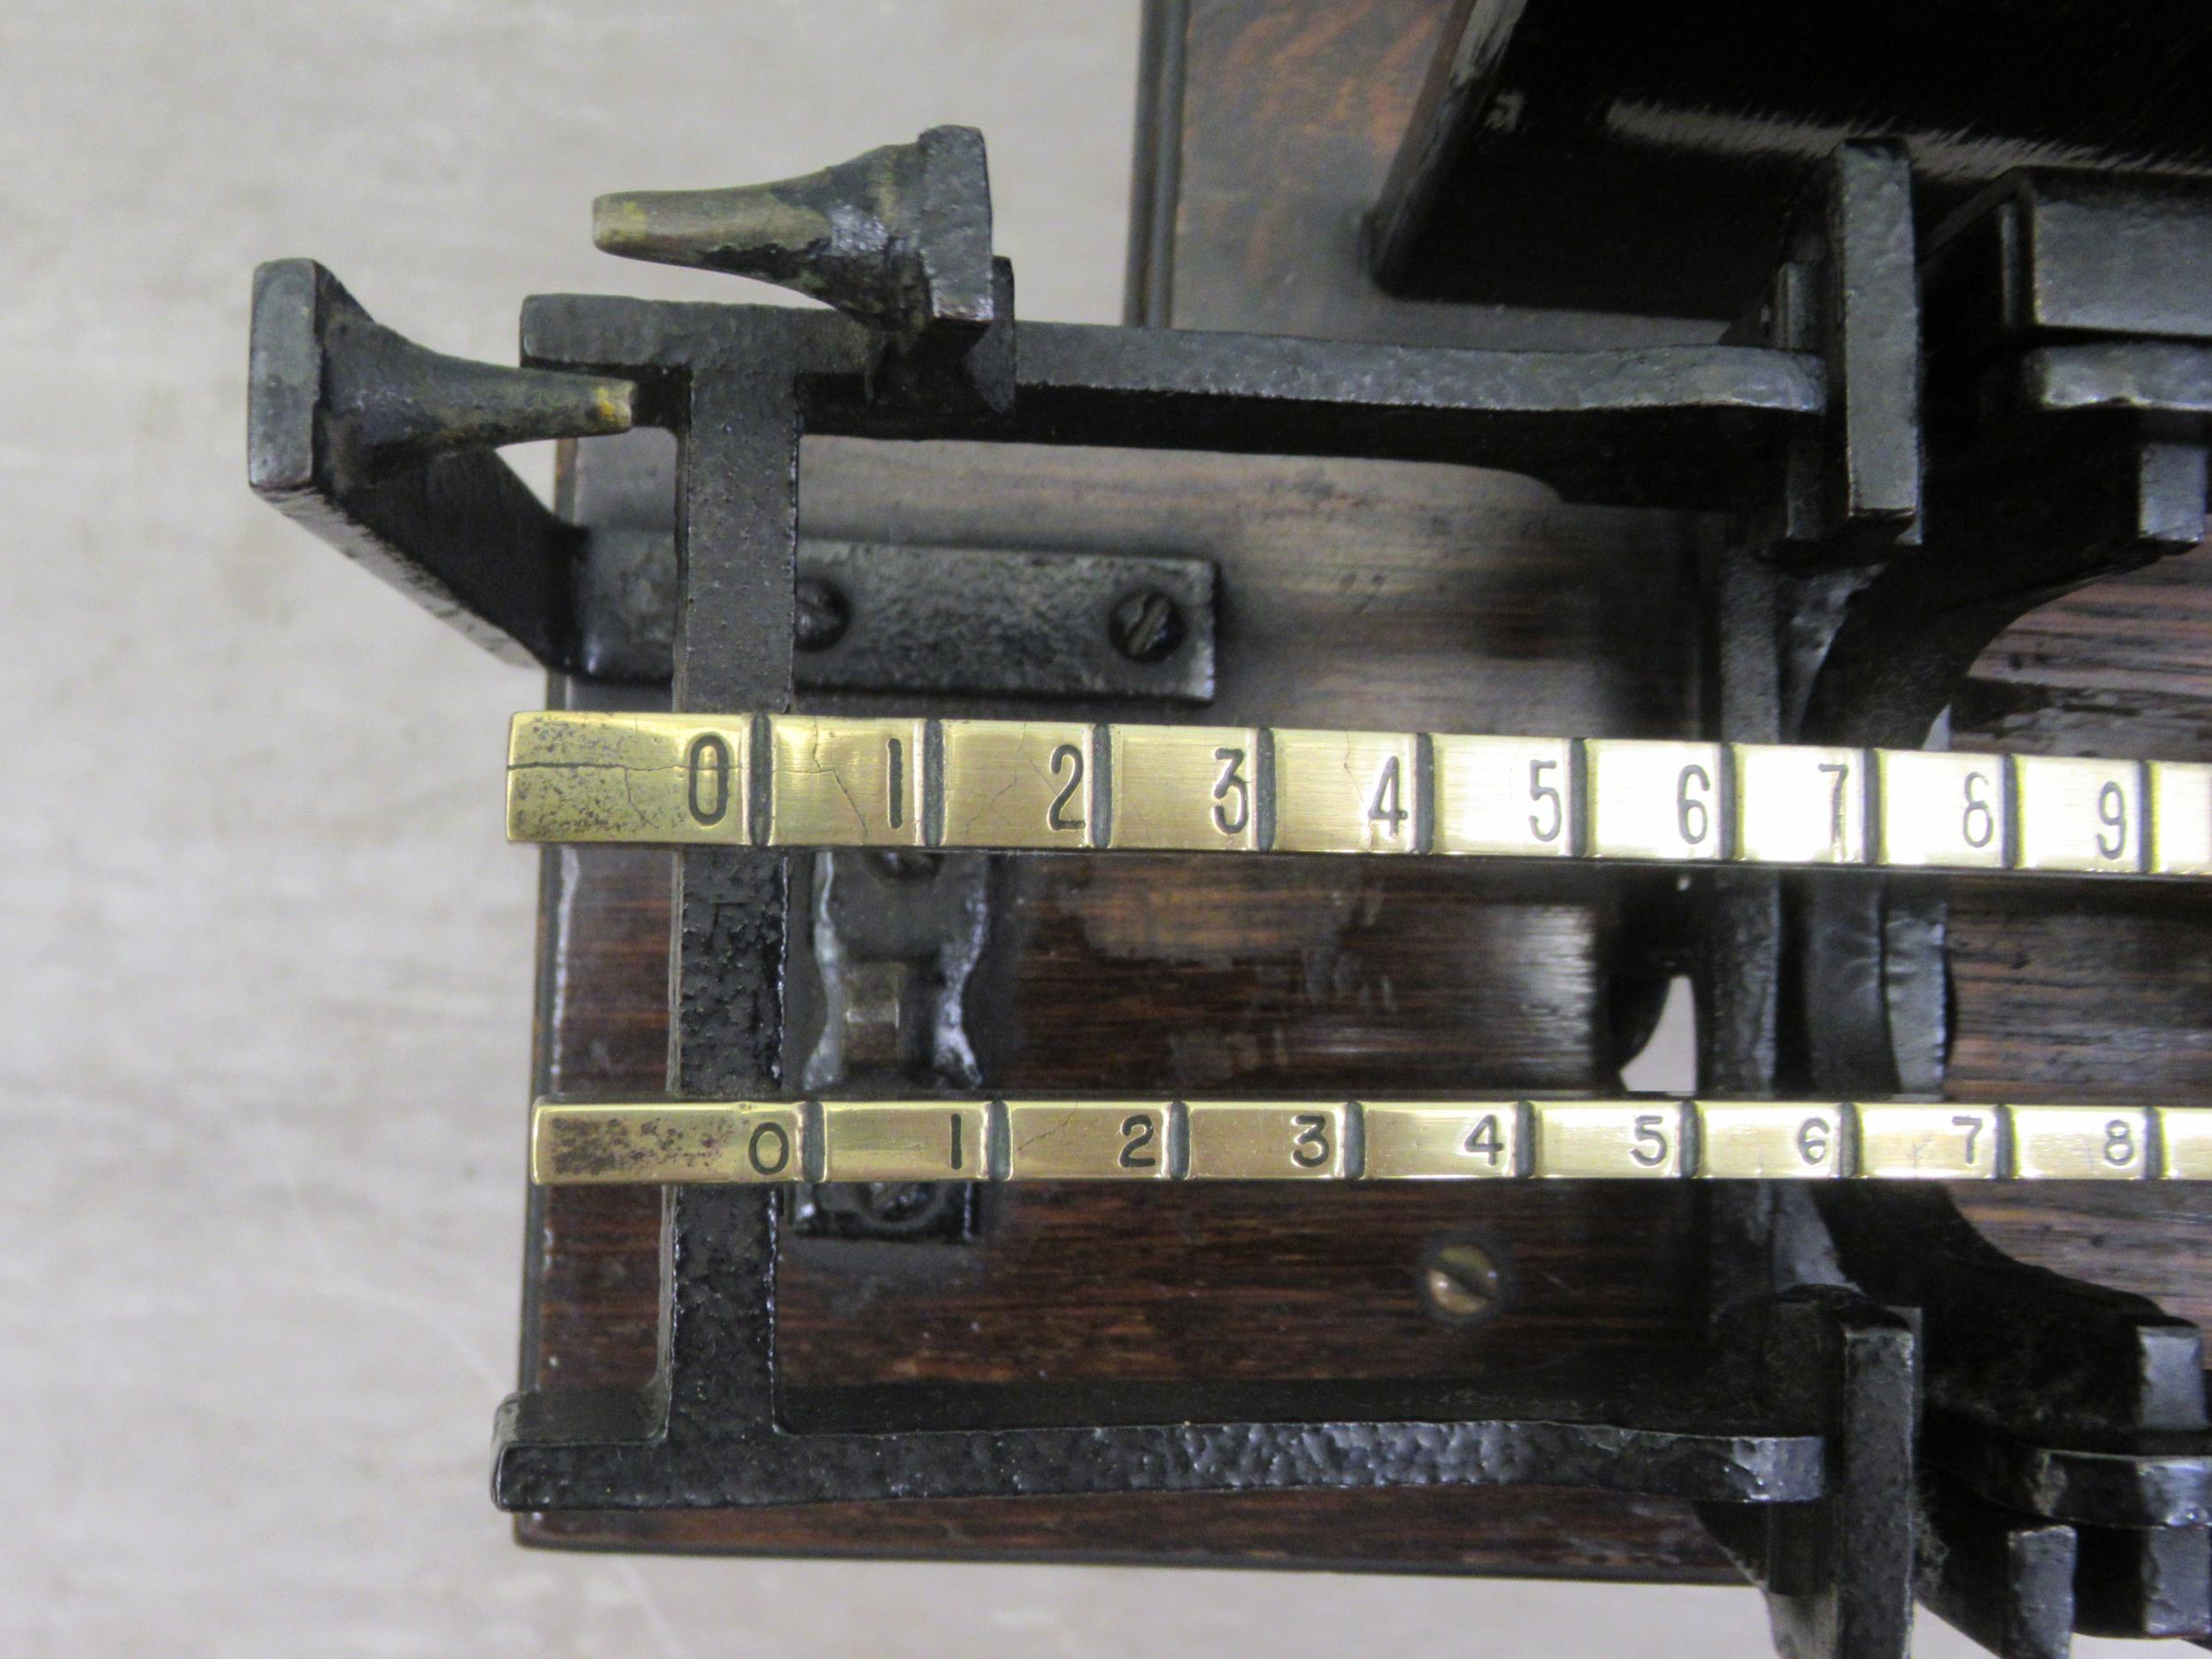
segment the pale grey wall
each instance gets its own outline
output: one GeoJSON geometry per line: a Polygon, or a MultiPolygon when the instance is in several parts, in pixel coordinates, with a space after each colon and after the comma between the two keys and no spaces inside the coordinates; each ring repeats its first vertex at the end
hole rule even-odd
{"type": "Polygon", "coordinates": [[[1018,262],[1025,314],[1111,321],[1117,316],[1136,26],[1132,4],[695,0],[648,8],[591,0],[323,0],[308,5],[14,0],[0,13],[0,1654],[897,1655],[1760,1654],[1758,1603],[1746,1593],[1115,1571],[659,1561],[519,1552],[485,1496],[489,1413],[512,1379],[534,854],[502,844],[499,771],[505,718],[540,693],[251,500],[242,483],[242,376],[250,271],[264,257],[313,253],[384,320],[438,348],[511,360],[518,299],[563,287],[723,296],[728,284],[605,260],[588,249],[587,202],[598,190],[780,177],[952,119],[990,133],[1002,250],[1018,262]]]}

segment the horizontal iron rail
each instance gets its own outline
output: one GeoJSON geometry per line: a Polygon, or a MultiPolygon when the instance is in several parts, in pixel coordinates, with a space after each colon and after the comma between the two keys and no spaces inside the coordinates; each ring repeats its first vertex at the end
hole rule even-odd
{"type": "Polygon", "coordinates": [[[542,711],[515,717],[508,768],[508,835],[516,841],[1088,851],[1294,852],[2172,878],[2212,877],[2212,764],[1827,747],[1080,722],[542,711]]]}

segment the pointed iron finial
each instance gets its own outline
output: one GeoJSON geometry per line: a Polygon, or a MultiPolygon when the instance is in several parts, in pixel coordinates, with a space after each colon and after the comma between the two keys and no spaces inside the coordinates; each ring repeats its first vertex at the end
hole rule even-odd
{"type": "Polygon", "coordinates": [[[927,130],[914,143],[883,147],[803,178],[728,189],[624,193],[602,196],[594,204],[594,241],[601,250],[625,257],[750,276],[804,293],[895,339],[911,342],[932,332],[980,334],[994,319],[989,187],[983,137],[974,127],[941,127],[927,130]]]}

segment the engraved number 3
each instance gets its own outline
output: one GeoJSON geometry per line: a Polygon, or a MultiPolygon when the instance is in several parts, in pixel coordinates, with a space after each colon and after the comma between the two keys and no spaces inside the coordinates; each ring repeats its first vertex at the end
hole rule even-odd
{"type": "Polygon", "coordinates": [[[1250,819],[1250,788],[1240,770],[1246,758],[1243,749],[1223,748],[1214,750],[1214,758],[1224,764],[1211,793],[1215,803],[1211,815],[1217,829],[1225,835],[1242,834],[1250,819]]]}

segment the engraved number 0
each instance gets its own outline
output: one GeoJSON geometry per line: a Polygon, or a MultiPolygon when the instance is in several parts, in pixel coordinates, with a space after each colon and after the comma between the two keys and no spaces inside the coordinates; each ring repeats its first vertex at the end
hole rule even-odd
{"type": "Polygon", "coordinates": [[[791,1141],[787,1133],[779,1123],[766,1122],[759,1125],[751,1132],[747,1143],[747,1159],[757,1174],[772,1176],[780,1173],[788,1165],[791,1153],[791,1141]],[[772,1156],[764,1149],[764,1144],[772,1141],[772,1156]]]}
{"type": "Polygon", "coordinates": [[[691,741],[685,756],[687,773],[687,805],[693,820],[703,826],[714,826],[726,816],[732,796],[733,755],[727,741],[718,733],[701,733],[691,741]]]}

